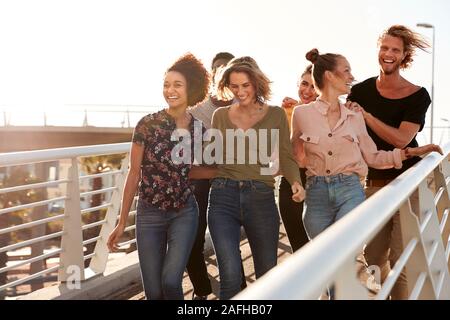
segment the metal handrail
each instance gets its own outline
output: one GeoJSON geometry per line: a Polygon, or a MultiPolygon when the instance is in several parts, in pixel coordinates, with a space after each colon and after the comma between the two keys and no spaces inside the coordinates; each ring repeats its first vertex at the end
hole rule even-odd
{"type": "Polygon", "coordinates": [[[405,265],[406,265],[407,261],[411,256],[418,243],[418,239],[412,239],[398,259],[398,260],[384,284],[377,296],[376,300],[385,300],[388,296],[394,286],[397,279],[405,265]]]}
{"type": "Polygon", "coordinates": [[[89,224],[82,226],[82,229],[83,231],[94,227],[102,225],[106,223],[106,219],[102,220],[89,224]]]}
{"type": "Polygon", "coordinates": [[[48,162],[64,159],[68,159],[82,157],[95,156],[113,154],[127,153],[131,147],[131,143],[125,143],[107,144],[77,147],[61,148],[49,149],[30,151],[13,152],[5,153],[0,153],[0,167],[21,165],[33,163],[48,162]]]}
{"type": "Polygon", "coordinates": [[[96,242],[101,238],[101,236],[97,236],[92,238],[91,238],[82,242],[84,246],[85,245],[90,244],[96,242]]]}
{"type": "Polygon", "coordinates": [[[65,233],[62,231],[58,232],[56,232],[51,234],[39,237],[24,241],[11,245],[0,248],[0,252],[5,252],[14,250],[21,247],[33,244],[50,239],[58,237],[63,235],[65,233]]]}
{"type": "Polygon", "coordinates": [[[97,254],[94,252],[92,253],[87,255],[83,257],[83,260],[86,260],[91,258],[95,256],[97,254]]]}
{"type": "Polygon", "coordinates": [[[34,202],[26,204],[20,205],[15,206],[2,209],[0,209],[0,215],[8,213],[26,209],[47,205],[51,203],[58,202],[68,199],[67,195],[62,197],[59,197],[51,199],[34,202]]]}
{"type": "Polygon", "coordinates": [[[113,204],[111,203],[107,203],[105,204],[81,210],[81,213],[82,215],[88,213],[103,209],[107,208],[113,204]]]}
{"type": "Polygon", "coordinates": [[[136,229],[136,225],[132,225],[127,227],[124,229],[124,232],[129,232],[127,231],[135,230],[136,229]]]}
{"type": "Polygon", "coordinates": [[[84,197],[99,194],[111,192],[118,189],[117,187],[107,187],[109,188],[105,188],[91,191],[87,192],[80,193],[80,197],[84,197]]]}
{"type": "Polygon", "coordinates": [[[118,174],[122,173],[122,170],[113,170],[109,171],[95,174],[85,175],[84,175],[80,177],[80,181],[87,179],[91,179],[100,177],[104,177],[106,176],[118,174]]]}
{"type": "Polygon", "coordinates": [[[126,246],[126,245],[136,243],[136,238],[120,243],[118,243],[118,245],[119,247],[126,246]]]}
{"type": "MultiPolygon", "coordinates": [[[[126,173],[127,158],[122,161],[122,170],[112,170],[98,174],[80,175],[79,166],[79,158],[84,157],[115,154],[128,154],[131,143],[120,143],[101,145],[52,149],[32,151],[6,153],[0,154],[0,167],[45,162],[52,162],[66,159],[71,161],[71,165],[67,169],[67,179],[63,179],[4,188],[0,189],[0,194],[5,194],[18,191],[55,186],[66,183],[67,187],[63,196],[0,209],[0,215],[20,210],[25,210],[58,202],[64,203],[64,214],[53,216],[0,229],[0,234],[5,234],[59,220],[64,222],[62,231],[37,237],[9,245],[0,248],[0,253],[15,250],[19,248],[32,245],[52,238],[61,237],[61,248],[50,253],[42,255],[1,268],[0,272],[7,272],[20,266],[42,260],[59,253],[59,267],[58,280],[66,282],[67,275],[65,271],[68,267],[76,265],[82,270],[81,278],[93,276],[91,272],[85,274],[83,260],[92,258],[90,265],[95,265],[96,272],[102,272],[98,265],[98,261],[102,261],[107,251],[104,244],[105,226],[110,229],[111,217],[85,225],[82,224],[82,217],[90,212],[107,208],[108,216],[112,216],[120,205],[120,198],[118,194],[122,192],[123,184],[126,173]],[[95,190],[80,192],[79,182],[102,177],[114,176],[114,185],[95,190]],[[81,209],[81,198],[92,196],[98,194],[111,194],[109,202],[91,208],[81,209]],[[92,228],[100,225],[102,229],[99,236],[83,241],[82,236],[82,231],[92,228]],[[92,243],[96,243],[95,252],[83,257],[83,246],[92,243]]],[[[0,291],[21,284],[42,274],[56,270],[54,267],[31,275],[25,279],[8,283],[0,287],[0,291]]]]}
{"type": "Polygon", "coordinates": [[[417,300],[428,276],[427,276],[426,272],[422,272],[419,276],[414,287],[410,296],[410,299],[415,300],[417,300]]]}
{"type": "Polygon", "coordinates": [[[443,232],[448,220],[450,212],[450,208],[446,208],[448,209],[444,210],[442,218],[440,225],[440,230],[441,234],[443,232]]]}
{"type": "Polygon", "coordinates": [[[12,287],[17,286],[21,284],[25,283],[30,280],[40,277],[40,276],[45,274],[50,273],[59,269],[59,265],[41,271],[29,276],[22,279],[21,279],[4,284],[6,285],[0,286],[0,291],[1,291],[8,288],[8,287],[12,287]]]}
{"type": "Polygon", "coordinates": [[[14,269],[20,266],[28,264],[46,259],[57,254],[61,253],[62,249],[58,249],[51,252],[44,254],[25,260],[21,261],[10,266],[5,267],[0,269],[0,273],[6,272],[14,269]]]}
{"type": "Polygon", "coordinates": [[[0,194],[2,194],[19,191],[31,189],[36,189],[41,188],[48,187],[61,184],[71,182],[67,179],[63,179],[59,180],[47,182],[44,182],[29,184],[11,187],[4,188],[0,189],[0,194]]]}
{"type": "Polygon", "coordinates": [[[396,179],[375,194],[330,227],[312,241],[294,253],[292,257],[280,265],[274,268],[253,284],[234,298],[247,300],[260,299],[266,300],[275,299],[316,299],[327,285],[335,279],[337,270],[347,262],[352,260],[361,250],[364,244],[368,243],[391,218],[403,203],[408,200],[410,196],[417,188],[440,163],[449,157],[450,149],[450,142],[443,147],[444,157],[434,153],[427,156],[414,166],[406,171],[396,179]]]}
{"type": "Polygon", "coordinates": [[[26,223],[25,223],[11,227],[2,229],[0,229],[0,235],[28,228],[32,227],[46,223],[51,222],[58,220],[60,220],[64,218],[64,214],[46,218],[26,223]]]}

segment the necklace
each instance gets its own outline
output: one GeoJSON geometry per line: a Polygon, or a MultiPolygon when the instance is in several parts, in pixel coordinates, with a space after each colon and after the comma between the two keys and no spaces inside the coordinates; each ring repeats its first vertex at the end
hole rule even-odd
{"type": "Polygon", "coordinates": [[[331,103],[329,103],[329,102],[324,100],[320,98],[317,98],[317,100],[322,102],[326,104],[331,107],[331,103]]]}
{"type": "Polygon", "coordinates": [[[332,112],[337,112],[339,111],[339,107],[340,103],[338,102],[337,106],[339,106],[335,109],[331,108],[333,107],[331,103],[320,98],[317,98],[317,101],[320,101],[326,104],[327,105],[329,109],[331,109],[332,112]]]}

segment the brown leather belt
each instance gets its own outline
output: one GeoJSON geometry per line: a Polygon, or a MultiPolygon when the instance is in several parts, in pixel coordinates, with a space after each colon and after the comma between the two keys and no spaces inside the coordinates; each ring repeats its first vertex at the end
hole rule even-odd
{"type": "Polygon", "coordinates": [[[390,179],[368,179],[366,185],[368,187],[383,187],[388,184],[392,181],[394,180],[390,179]]]}

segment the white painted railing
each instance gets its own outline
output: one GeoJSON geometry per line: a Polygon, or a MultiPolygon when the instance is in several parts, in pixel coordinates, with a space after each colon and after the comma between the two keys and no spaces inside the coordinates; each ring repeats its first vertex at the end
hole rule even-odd
{"type": "Polygon", "coordinates": [[[233,299],[317,299],[327,287],[334,284],[336,299],[368,299],[368,291],[362,286],[357,278],[355,259],[363,248],[392,217],[396,211],[400,210],[404,251],[391,271],[375,298],[380,299],[387,298],[402,269],[406,266],[409,299],[450,299],[449,257],[450,253],[450,224],[449,220],[450,168],[449,162],[450,142],[444,146],[444,156],[435,153],[429,155],[367,200],[304,247],[235,297],[233,299]],[[420,212],[412,212],[409,197],[417,190],[419,194],[420,212]],[[434,178],[430,189],[428,182],[430,175],[434,178]]]}
{"type": "MultiPolygon", "coordinates": [[[[0,274],[9,272],[23,266],[59,255],[59,262],[56,266],[37,272],[16,280],[0,284],[0,292],[5,290],[28,282],[43,275],[58,271],[58,281],[66,281],[76,270],[79,280],[84,280],[104,271],[108,257],[108,252],[106,243],[108,235],[115,226],[120,205],[120,199],[128,165],[128,155],[130,143],[114,144],[54,149],[0,154],[0,168],[60,160],[71,161],[64,178],[58,180],[8,187],[0,189],[0,195],[19,191],[60,186],[64,189],[63,196],[9,207],[4,204],[0,204],[0,219],[5,218],[9,214],[21,210],[29,210],[54,203],[63,203],[64,214],[55,215],[17,225],[8,225],[0,230],[0,236],[59,220],[63,221],[63,227],[62,231],[46,234],[17,243],[0,243],[0,253],[6,252],[11,253],[15,250],[26,247],[50,239],[61,237],[60,247],[44,254],[4,266],[0,266],[0,274]],[[127,154],[122,163],[121,169],[90,175],[80,175],[79,158],[102,155],[127,154]],[[89,180],[113,175],[112,186],[106,186],[99,190],[80,192],[80,181],[89,180]],[[110,199],[98,206],[90,208],[82,209],[80,198],[102,193],[111,195],[110,199]],[[82,225],[82,215],[101,209],[107,209],[105,219],[88,224],[82,225]],[[82,231],[97,226],[102,226],[100,234],[92,239],[82,239],[82,231]],[[96,242],[94,253],[84,255],[84,245],[96,242]],[[84,261],[92,257],[88,268],[84,268],[84,261]]],[[[135,238],[118,245],[125,245],[135,243],[135,238]]],[[[134,230],[134,225],[127,227],[126,231],[134,230]]],[[[136,213],[132,210],[131,215],[136,213]]]]}
{"type": "MultiPolygon", "coordinates": [[[[450,250],[449,194],[450,170],[448,160],[450,149],[450,143],[444,147],[445,156],[429,155],[418,164],[399,177],[295,254],[234,298],[239,299],[316,299],[331,283],[335,285],[337,299],[367,299],[367,292],[355,277],[355,257],[399,208],[401,213],[405,250],[378,294],[376,299],[385,299],[403,267],[407,267],[410,298],[416,299],[450,298],[450,281],[448,269],[450,250]],[[415,190],[420,193],[420,213],[411,212],[408,199],[415,190]],[[434,194],[429,189],[427,180],[433,174],[434,194]]],[[[26,164],[62,160],[71,161],[66,175],[57,180],[10,187],[0,189],[0,195],[17,191],[60,186],[66,186],[63,196],[8,208],[0,203],[0,218],[16,210],[28,210],[55,202],[64,202],[64,214],[50,216],[18,225],[10,225],[0,229],[0,236],[6,234],[59,220],[63,220],[63,230],[12,244],[0,243],[0,253],[8,252],[53,238],[61,237],[61,246],[43,254],[0,268],[0,274],[23,266],[60,255],[57,265],[5,284],[0,284],[0,292],[58,270],[58,281],[66,281],[73,274],[74,266],[79,272],[79,280],[87,279],[104,271],[108,260],[107,237],[116,224],[128,160],[128,156],[123,160],[121,169],[93,175],[80,175],[79,158],[89,156],[128,153],[130,143],[115,144],[0,154],[0,168],[26,164]],[[115,177],[113,185],[97,190],[80,192],[80,182],[110,175],[115,177]],[[111,199],[97,207],[82,209],[80,198],[99,193],[111,193],[111,199]],[[82,215],[102,208],[108,210],[104,219],[82,226],[82,215]],[[82,239],[82,230],[102,225],[99,235],[91,239],[82,239]],[[85,255],[83,251],[84,245],[96,242],[93,254],[85,255]],[[88,268],[84,268],[84,260],[92,258],[88,268]]],[[[132,239],[119,245],[123,246],[136,242],[132,239]]],[[[133,231],[135,226],[130,224],[125,231],[133,231]]]]}

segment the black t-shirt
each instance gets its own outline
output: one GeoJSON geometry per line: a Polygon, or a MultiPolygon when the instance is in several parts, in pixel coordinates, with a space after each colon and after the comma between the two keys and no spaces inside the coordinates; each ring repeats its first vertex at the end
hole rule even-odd
{"type": "MultiPolygon", "coordinates": [[[[431,101],[430,97],[426,89],[422,87],[420,90],[404,98],[398,99],[389,99],[382,96],[378,91],[376,85],[377,76],[366,80],[354,86],[351,91],[348,100],[359,103],[364,109],[375,117],[391,127],[398,128],[403,120],[421,125],[419,131],[423,129],[426,113],[431,101]]],[[[422,159],[418,156],[410,159],[404,160],[402,169],[390,169],[384,170],[369,168],[368,179],[393,179],[422,159]]],[[[379,150],[393,150],[395,147],[380,138],[367,126],[368,133],[374,141],[379,150]]],[[[417,147],[416,135],[408,145],[408,147],[417,147]]]]}

